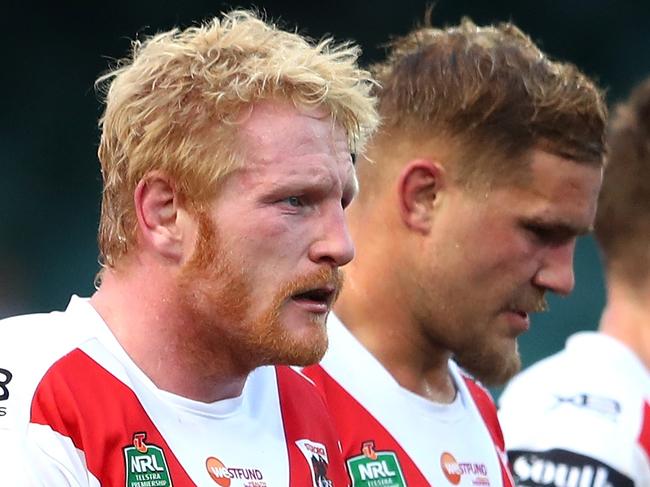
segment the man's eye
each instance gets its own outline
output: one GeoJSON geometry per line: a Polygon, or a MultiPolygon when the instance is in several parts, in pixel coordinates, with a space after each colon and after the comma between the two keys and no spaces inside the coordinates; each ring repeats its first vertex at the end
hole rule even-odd
{"type": "Polygon", "coordinates": [[[529,225],[528,227],[527,225],[527,230],[533,234],[536,237],[541,240],[548,240],[551,236],[551,232],[547,229],[546,228],[535,225],[529,225]]]}
{"type": "Polygon", "coordinates": [[[303,201],[300,197],[296,196],[290,196],[283,201],[286,201],[290,206],[295,207],[299,207],[303,206],[303,201]]]}
{"type": "Polygon", "coordinates": [[[554,245],[563,244],[575,236],[569,232],[559,229],[546,227],[537,225],[527,225],[527,230],[533,234],[535,238],[544,243],[554,245]]]}

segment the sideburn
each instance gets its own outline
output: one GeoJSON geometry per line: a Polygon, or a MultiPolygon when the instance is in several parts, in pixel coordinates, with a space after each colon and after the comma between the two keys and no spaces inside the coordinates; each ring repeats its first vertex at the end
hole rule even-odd
{"type": "MultiPolygon", "coordinates": [[[[237,272],[230,261],[217,229],[205,213],[197,212],[198,232],[194,253],[181,272],[179,283],[183,304],[193,318],[191,329],[186,330],[186,338],[184,342],[188,359],[202,363],[207,376],[231,349],[236,349],[242,338],[241,325],[245,321],[250,304],[250,290],[242,271],[237,272]]],[[[246,358],[236,353],[230,353],[230,360],[243,371],[248,372],[249,367],[246,358]]]]}

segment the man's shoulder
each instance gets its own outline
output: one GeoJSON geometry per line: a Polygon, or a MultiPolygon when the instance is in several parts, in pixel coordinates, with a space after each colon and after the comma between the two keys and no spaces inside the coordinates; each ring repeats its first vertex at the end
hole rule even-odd
{"type": "Polygon", "coordinates": [[[35,329],[41,329],[50,325],[56,320],[57,316],[60,312],[56,311],[46,313],[40,313],[24,314],[15,316],[11,316],[0,320],[0,331],[5,335],[12,336],[18,334],[22,331],[28,334],[35,329]]]}
{"type": "Polygon", "coordinates": [[[639,468],[640,448],[650,452],[650,407],[647,402],[650,383],[646,372],[640,374],[634,358],[618,344],[597,333],[582,333],[570,338],[565,349],[533,365],[513,379],[501,396],[499,414],[514,471],[522,479],[535,479],[535,462],[545,462],[549,465],[563,465],[583,473],[587,471],[599,472],[614,485],[632,485],[629,480],[642,470],[649,472],[648,465],[639,468]],[[643,436],[645,428],[649,431],[643,436]]]}
{"type": "Polygon", "coordinates": [[[0,320],[0,368],[2,363],[13,362],[31,361],[37,359],[52,349],[55,344],[65,339],[62,313],[58,312],[30,314],[11,317],[0,320]]]}
{"type": "Polygon", "coordinates": [[[42,313],[28,314],[11,317],[0,320],[0,361],[27,361],[31,363],[55,356],[86,337],[88,329],[71,313],[67,311],[53,311],[48,313],[42,313]]]}
{"type": "Polygon", "coordinates": [[[7,427],[10,423],[21,424],[26,420],[34,393],[45,376],[58,361],[88,338],[83,326],[68,312],[56,312],[23,315],[7,318],[0,321],[0,428],[7,427]]]}
{"type": "Polygon", "coordinates": [[[503,392],[500,399],[500,407],[505,410],[518,410],[520,415],[533,410],[553,410],[557,404],[579,406],[609,415],[621,409],[621,404],[634,404],[640,406],[644,399],[650,396],[650,376],[633,354],[611,338],[605,337],[598,333],[579,333],[569,338],[567,345],[564,349],[532,365],[513,378],[503,392]],[[618,363],[616,367],[610,366],[614,362],[618,363]]]}

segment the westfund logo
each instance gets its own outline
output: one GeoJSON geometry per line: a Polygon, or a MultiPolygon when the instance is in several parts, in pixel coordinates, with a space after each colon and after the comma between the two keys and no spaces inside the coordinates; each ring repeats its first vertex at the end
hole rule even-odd
{"type": "Polygon", "coordinates": [[[570,451],[559,449],[543,451],[510,450],[508,454],[517,487],[537,487],[542,486],[565,487],[634,487],[633,480],[609,466],[595,459],[570,451]]]}

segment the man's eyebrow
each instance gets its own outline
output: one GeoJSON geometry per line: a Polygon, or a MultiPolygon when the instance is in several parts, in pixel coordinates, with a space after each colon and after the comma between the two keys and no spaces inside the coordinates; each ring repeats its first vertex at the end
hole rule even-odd
{"type": "Polygon", "coordinates": [[[573,224],[569,222],[557,221],[552,221],[542,218],[533,217],[525,219],[526,225],[539,227],[545,229],[544,230],[556,235],[560,235],[573,236],[571,235],[581,236],[589,234],[594,231],[593,225],[585,226],[573,224]]]}

